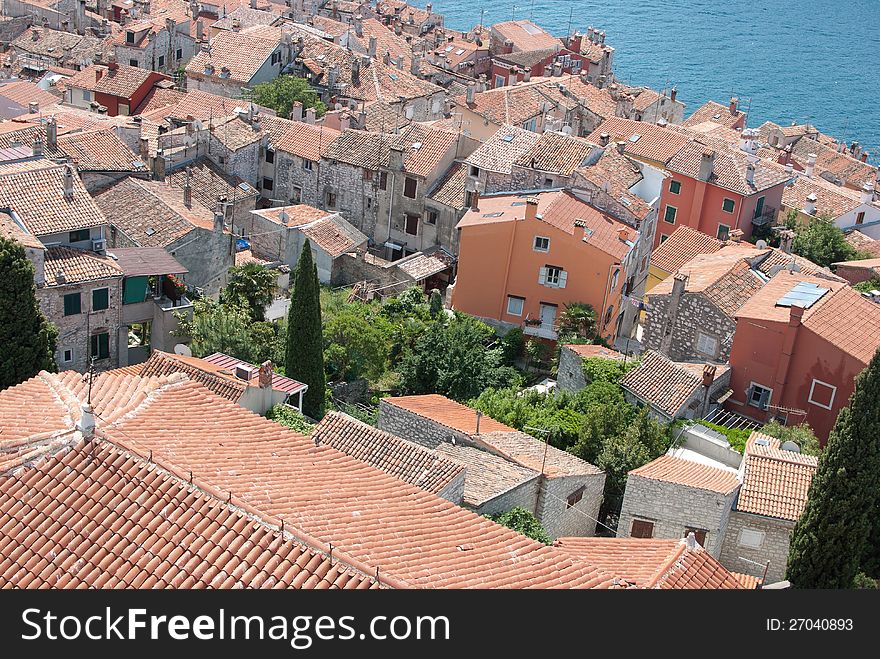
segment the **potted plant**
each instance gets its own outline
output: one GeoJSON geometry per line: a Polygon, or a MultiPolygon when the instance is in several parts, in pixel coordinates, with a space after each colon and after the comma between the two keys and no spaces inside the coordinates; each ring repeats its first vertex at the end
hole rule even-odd
{"type": "Polygon", "coordinates": [[[186,291],[186,287],[182,280],[174,275],[165,275],[163,283],[163,292],[175,305],[182,298],[186,291]]]}

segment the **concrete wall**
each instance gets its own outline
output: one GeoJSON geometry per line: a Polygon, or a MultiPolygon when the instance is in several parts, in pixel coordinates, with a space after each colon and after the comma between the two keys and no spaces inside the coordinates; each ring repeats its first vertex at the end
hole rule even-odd
{"type": "Polygon", "coordinates": [[[270,388],[264,388],[252,386],[248,386],[241,397],[238,402],[239,405],[261,416],[265,415],[273,406],[284,403],[288,396],[286,393],[270,388]]]}
{"type": "Polygon", "coordinates": [[[764,517],[734,510],[730,516],[720,558],[720,562],[729,570],[759,577],[763,576],[764,566],[769,561],[770,565],[767,571],[767,583],[773,583],[784,579],[788,556],[790,536],[795,522],[764,517]],[[740,535],[743,529],[765,533],[761,547],[756,549],[739,545],[740,535]],[[761,565],[756,565],[748,561],[753,561],[761,565]]]}
{"type": "Polygon", "coordinates": [[[167,246],[166,250],[189,270],[184,279],[188,285],[203,288],[207,295],[214,295],[225,285],[228,269],[234,265],[234,238],[231,234],[216,232],[198,228],[167,246]]]}
{"type": "Polygon", "coordinates": [[[618,537],[630,537],[633,519],[639,519],[654,522],[654,537],[672,539],[684,537],[686,528],[706,529],[706,549],[717,558],[721,555],[723,539],[727,528],[731,509],[738,489],[726,495],[709,491],[653,480],[629,474],[617,530],[618,537]]]}

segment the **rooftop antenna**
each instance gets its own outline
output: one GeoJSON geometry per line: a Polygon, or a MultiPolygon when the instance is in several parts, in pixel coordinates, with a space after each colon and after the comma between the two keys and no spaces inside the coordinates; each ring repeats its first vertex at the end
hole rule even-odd
{"type": "MultiPolygon", "coordinates": [[[[569,37],[571,34],[571,29],[573,14],[573,5],[570,7],[570,11],[567,30],[566,37],[569,37]]],[[[532,6],[534,1],[535,0],[532,0],[532,6]]]]}

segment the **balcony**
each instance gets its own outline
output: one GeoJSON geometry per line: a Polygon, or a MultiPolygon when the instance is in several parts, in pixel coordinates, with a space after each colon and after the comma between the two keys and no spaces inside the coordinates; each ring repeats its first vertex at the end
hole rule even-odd
{"type": "Polygon", "coordinates": [[[524,322],[522,327],[524,336],[533,336],[550,340],[556,340],[558,336],[553,324],[533,324],[529,322],[524,322]]]}
{"type": "Polygon", "coordinates": [[[752,220],[752,226],[767,226],[775,224],[778,213],[777,209],[765,206],[761,213],[754,216],[752,220]]]}

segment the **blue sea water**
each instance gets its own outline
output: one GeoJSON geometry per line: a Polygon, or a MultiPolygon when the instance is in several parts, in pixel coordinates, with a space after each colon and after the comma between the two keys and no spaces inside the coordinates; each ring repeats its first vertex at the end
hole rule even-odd
{"type": "MultiPolygon", "coordinates": [[[[749,110],[748,125],[755,128],[767,119],[782,124],[811,122],[822,131],[849,142],[856,140],[871,152],[871,162],[880,162],[880,118],[877,111],[880,94],[880,0],[605,0],[599,1],[537,0],[433,0],[434,10],[444,14],[448,28],[468,30],[481,21],[487,25],[513,19],[531,19],[558,37],[575,28],[583,32],[590,25],[606,32],[606,42],[615,47],[615,73],[626,84],[645,85],[658,89],[675,85],[688,114],[709,99],[725,104],[734,95],[741,99],[741,108],[749,110]]],[[[424,7],[425,0],[415,2],[424,7]]]]}

